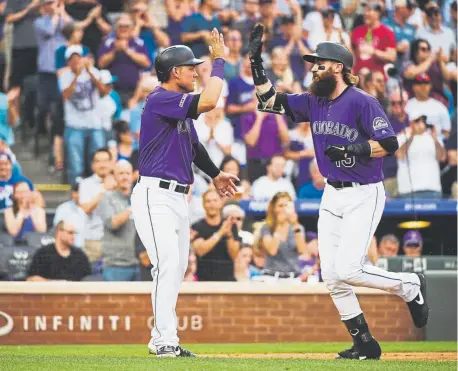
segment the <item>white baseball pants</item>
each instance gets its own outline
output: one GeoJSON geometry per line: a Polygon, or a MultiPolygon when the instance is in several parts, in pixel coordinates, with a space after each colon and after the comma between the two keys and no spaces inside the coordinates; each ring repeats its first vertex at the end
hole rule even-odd
{"type": "Polygon", "coordinates": [[[152,304],[154,315],[154,326],[151,332],[151,339],[150,344],[155,346],[170,345],[176,346],[180,343],[177,334],[177,324],[176,307],[179,290],[187,268],[190,245],[190,231],[188,215],[188,206],[186,195],[158,187],[160,179],[141,176],[140,182],[135,185],[131,198],[132,209],[135,225],[140,238],[145,247],[153,267],[151,271],[153,280],[152,285],[152,304]]]}
{"type": "Polygon", "coordinates": [[[406,301],[414,300],[419,291],[420,283],[417,275],[412,273],[392,273],[371,265],[362,265],[371,240],[381,219],[385,203],[385,195],[383,183],[380,183],[337,189],[327,184],[321,201],[318,224],[318,238],[322,275],[323,279],[340,314],[342,320],[348,320],[357,316],[362,313],[358,300],[351,286],[360,286],[380,289],[398,295],[406,301]]]}

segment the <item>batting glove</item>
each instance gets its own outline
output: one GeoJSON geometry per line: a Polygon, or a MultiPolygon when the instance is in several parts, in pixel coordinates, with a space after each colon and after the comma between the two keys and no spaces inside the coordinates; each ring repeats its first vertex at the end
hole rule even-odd
{"type": "Polygon", "coordinates": [[[324,154],[328,157],[330,161],[335,162],[342,161],[340,160],[345,160],[348,156],[348,154],[347,145],[332,145],[330,146],[329,146],[325,149],[324,154]]]}

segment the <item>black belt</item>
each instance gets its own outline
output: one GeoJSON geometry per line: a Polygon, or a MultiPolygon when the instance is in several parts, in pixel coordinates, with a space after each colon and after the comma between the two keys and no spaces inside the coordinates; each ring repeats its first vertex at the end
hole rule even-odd
{"type": "MultiPolygon", "coordinates": [[[[190,186],[188,185],[185,186],[177,184],[175,185],[174,189],[170,189],[171,182],[166,180],[160,180],[159,185],[160,188],[170,190],[179,193],[184,194],[188,194],[190,189],[190,186]]],[[[138,181],[139,184],[141,180],[141,176],[139,176],[138,181]]]]}
{"type": "Polygon", "coordinates": [[[328,181],[327,183],[337,189],[339,189],[349,187],[353,187],[356,185],[367,185],[364,183],[353,182],[345,181],[328,181]]]}

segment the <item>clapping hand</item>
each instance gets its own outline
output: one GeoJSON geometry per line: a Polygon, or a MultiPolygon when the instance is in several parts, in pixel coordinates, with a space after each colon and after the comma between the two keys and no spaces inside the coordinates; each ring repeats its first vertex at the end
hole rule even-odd
{"type": "Polygon", "coordinates": [[[223,34],[218,32],[219,31],[215,28],[214,28],[211,33],[209,45],[211,56],[213,60],[217,58],[224,58],[225,52],[225,47],[223,34]]]}

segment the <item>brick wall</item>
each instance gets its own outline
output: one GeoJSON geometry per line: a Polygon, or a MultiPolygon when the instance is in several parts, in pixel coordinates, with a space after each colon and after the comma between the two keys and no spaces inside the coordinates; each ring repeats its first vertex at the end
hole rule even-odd
{"type": "MultiPolygon", "coordinates": [[[[261,294],[180,294],[178,311],[181,341],[186,343],[263,342],[325,341],[349,341],[348,337],[329,295],[323,293],[275,295],[261,294]]],[[[149,336],[148,323],[152,323],[150,297],[147,293],[127,294],[9,294],[0,292],[0,344],[78,344],[101,343],[147,343],[149,336]],[[7,334],[1,335],[8,326],[8,315],[13,321],[13,329],[7,334]]],[[[414,328],[406,304],[400,299],[391,295],[360,294],[359,299],[373,333],[380,341],[421,340],[424,336],[423,332],[414,328]]]]}

